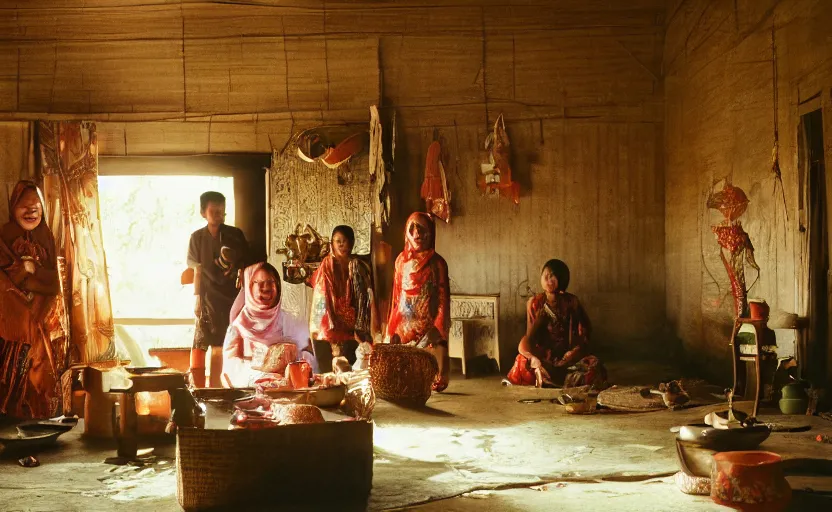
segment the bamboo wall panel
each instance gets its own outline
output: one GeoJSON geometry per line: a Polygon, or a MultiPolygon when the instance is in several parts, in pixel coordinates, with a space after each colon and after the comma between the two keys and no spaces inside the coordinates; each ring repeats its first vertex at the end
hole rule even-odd
{"type": "MultiPolygon", "coordinates": [[[[800,298],[808,283],[799,254],[806,237],[800,231],[801,213],[798,208],[797,135],[799,104],[820,93],[825,102],[832,85],[832,42],[828,37],[828,27],[832,20],[832,4],[819,0],[754,1],[728,2],[699,0],[669,3],[664,57],[667,99],[666,130],[666,195],[667,309],[670,322],[694,360],[718,368],[724,381],[730,373],[728,347],[731,317],[731,298],[726,295],[729,285],[710,226],[720,220],[720,216],[705,209],[705,195],[713,180],[728,176],[748,194],[751,204],[741,220],[756,249],[756,258],[762,269],[759,282],[751,289],[750,297],[763,297],[774,309],[806,315],[806,306],[800,298]],[[780,140],[780,163],[785,194],[785,204],[770,168],[774,135],[774,106],[772,55],[772,28],[777,55],[777,115],[780,140]]],[[[832,134],[825,133],[828,149],[832,134]]]]}
{"type": "MultiPolygon", "coordinates": [[[[539,271],[546,259],[559,258],[569,263],[573,278],[569,288],[583,300],[595,325],[594,343],[608,350],[626,348],[635,353],[656,348],[664,321],[664,177],[656,124],[597,123],[589,121],[546,121],[541,128],[538,122],[510,123],[508,130],[513,143],[514,165],[523,188],[520,205],[515,207],[508,200],[482,196],[473,182],[482,157],[477,147],[485,137],[485,129],[473,127],[446,128],[437,132],[446,154],[445,159],[452,195],[452,223],[438,225],[438,252],[448,261],[453,293],[501,294],[501,348],[511,359],[525,327],[525,302],[531,293],[540,292],[539,271]]],[[[433,129],[406,129],[403,137],[407,155],[403,170],[393,176],[399,192],[395,208],[404,214],[424,206],[415,191],[421,183],[425,153],[434,136],[433,129]]],[[[400,249],[403,234],[400,216],[391,231],[400,249]]]]}
{"type": "MultiPolygon", "coordinates": [[[[582,298],[594,319],[598,346],[641,352],[659,345],[665,317],[663,124],[664,102],[661,76],[665,26],[664,0],[613,2],[606,0],[457,0],[451,4],[429,0],[345,1],[256,0],[243,2],[95,0],[75,9],[55,0],[42,0],[35,9],[23,2],[6,2],[19,8],[1,12],[0,119],[77,118],[98,120],[101,154],[122,155],[265,152],[283,148],[292,133],[314,125],[367,122],[370,104],[380,104],[383,114],[395,109],[399,125],[396,169],[391,187],[394,200],[390,241],[400,250],[404,217],[423,206],[419,193],[427,147],[436,131],[444,142],[453,213],[452,224],[439,226],[438,250],[448,260],[454,293],[501,293],[501,351],[508,365],[524,327],[524,301],[537,290],[540,266],[551,257],[566,259],[573,271],[572,289],[582,298]],[[520,206],[480,195],[475,183],[487,130],[501,112],[506,116],[513,149],[513,166],[522,191],[520,206]]],[[[326,193],[340,193],[330,171],[326,193]]],[[[281,209],[280,194],[274,191],[272,206],[281,209]]]]}
{"type": "Polygon", "coordinates": [[[181,50],[181,41],[143,41],[138,51],[135,42],[65,42],[36,45],[27,44],[21,47],[18,62],[20,88],[17,110],[28,112],[71,112],[84,113],[181,111],[184,97],[181,50]]]}

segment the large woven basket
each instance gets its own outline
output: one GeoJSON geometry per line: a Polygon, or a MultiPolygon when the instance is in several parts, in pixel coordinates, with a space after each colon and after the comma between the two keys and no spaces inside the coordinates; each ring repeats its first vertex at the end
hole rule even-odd
{"type": "Polygon", "coordinates": [[[279,506],[299,510],[339,510],[343,504],[363,504],[364,510],[371,489],[373,472],[373,424],[366,421],[351,421],[298,425],[288,425],[258,430],[222,430],[179,428],[177,434],[177,497],[180,505],[187,511],[214,509],[232,510],[261,505],[257,510],[273,510],[279,506]]]}
{"type": "Polygon", "coordinates": [[[375,346],[371,355],[369,370],[371,382],[376,396],[389,401],[409,403],[415,405],[424,405],[430,397],[432,384],[438,371],[438,364],[435,357],[428,351],[414,347],[403,345],[380,344],[375,346]]]}

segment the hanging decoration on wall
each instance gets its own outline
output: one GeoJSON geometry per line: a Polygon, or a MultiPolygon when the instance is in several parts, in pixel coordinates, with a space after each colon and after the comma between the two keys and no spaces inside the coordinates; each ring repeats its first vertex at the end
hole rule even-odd
{"type": "Polygon", "coordinates": [[[354,128],[343,126],[333,126],[331,127],[318,127],[306,130],[297,135],[297,154],[303,160],[310,163],[321,162],[327,167],[338,171],[338,178],[339,184],[345,184],[351,182],[351,174],[348,164],[351,159],[359,154],[367,147],[369,140],[369,133],[364,130],[356,132],[354,128]]]}
{"type": "Polygon", "coordinates": [[[321,235],[308,224],[304,227],[299,223],[293,232],[286,236],[285,247],[275,251],[286,256],[286,261],[282,263],[285,282],[292,284],[298,284],[304,282],[314,271],[329,251],[329,240],[321,235]]]}
{"type": "Polygon", "coordinates": [[[382,233],[389,223],[390,201],[388,181],[390,177],[386,167],[384,155],[384,132],[379,111],[373,104],[370,108],[370,137],[369,170],[373,191],[373,226],[377,233],[382,233]]]}
{"type": "Polygon", "coordinates": [[[431,214],[447,223],[450,221],[450,202],[451,198],[447,185],[447,181],[444,167],[441,158],[441,144],[437,141],[433,141],[428,149],[425,167],[425,175],[421,190],[421,197],[426,201],[426,211],[431,214]]]}
{"type": "Polygon", "coordinates": [[[510,164],[510,142],[505,127],[502,113],[495,122],[493,130],[486,139],[485,148],[488,153],[489,162],[481,164],[481,172],[477,179],[478,187],[486,194],[498,194],[502,196],[510,196],[515,204],[519,204],[519,184],[512,180],[512,172],[510,164]]]}
{"type": "Polygon", "coordinates": [[[720,247],[720,257],[729,276],[734,304],[734,313],[736,318],[747,316],[748,300],[748,291],[756,282],[759,277],[760,268],[754,259],[754,249],[749,236],[743,228],[739,219],[747,209],[749,201],[743,190],[732,185],[729,179],[725,178],[714,183],[714,187],[722,181],[724,187],[718,191],[711,190],[707,200],[707,208],[719,210],[724,218],[720,225],[711,226],[720,247]],[[750,286],[746,286],[745,267],[746,263],[757,272],[757,276],[750,286]]]}

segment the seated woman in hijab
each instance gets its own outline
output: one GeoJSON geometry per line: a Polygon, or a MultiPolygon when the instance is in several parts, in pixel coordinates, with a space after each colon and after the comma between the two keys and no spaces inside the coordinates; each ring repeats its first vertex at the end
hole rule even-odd
{"type": "Polygon", "coordinates": [[[566,292],[570,278],[569,268],[562,260],[552,259],[543,266],[540,282],[544,292],[531,297],[527,304],[527,330],[518,347],[519,353],[514,364],[507,377],[512,384],[522,385],[578,387],[586,384],[602,389],[606,384],[606,371],[597,358],[589,353],[589,337],[591,330],[589,318],[576,296],[566,292]]]}
{"type": "Polygon", "coordinates": [[[0,230],[0,349],[0,413],[19,418],[46,418],[56,414],[60,395],[57,391],[59,355],[53,354],[52,338],[60,329],[49,325],[49,318],[60,292],[55,244],[53,236],[45,221],[44,204],[40,191],[33,181],[19,181],[14,189],[9,200],[10,220],[0,230]]]}
{"type": "Polygon", "coordinates": [[[228,387],[252,387],[260,379],[270,376],[282,377],[288,364],[303,358],[315,369],[314,358],[307,350],[308,338],[304,323],[281,310],[281,279],[276,269],[270,264],[261,262],[245,268],[243,286],[231,310],[231,324],[228,329],[223,346],[223,384],[228,387]]]}
{"type": "Polygon", "coordinates": [[[355,365],[357,357],[356,349],[361,345],[358,356],[364,361],[364,355],[369,352],[372,341],[370,323],[372,317],[371,274],[369,266],[351,252],[356,241],[352,227],[341,225],[334,228],[330,239],[331,249],[311,278],[309,284],[313,290],[309,328],[320,373],[332,372],[333,357],[345,357],[350,365],[355,365]]]}
{"type": "Polygon", "coordinates": [[[406,225],[405,248],[395,261],[392,302],[387,328],[387,337],[391,343],[411,344],[431,351],[437,359],[439,370],[433,385],[433,391],[442,391],[447,388],[449,381],[449,366],[448,339],[450,324],[450,294],[447,262],[435,251],[435,223],[427,213],[415,212],[408,218],[406,225]]]}

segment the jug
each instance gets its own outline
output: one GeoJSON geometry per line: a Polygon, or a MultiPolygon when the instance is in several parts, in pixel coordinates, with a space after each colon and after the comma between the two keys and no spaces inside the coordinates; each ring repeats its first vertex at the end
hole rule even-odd
{"type": "Polygon", "coordinates": [[[293,389],[308,388],[310,378],[312,374],[312,369],[310,364],[304,360],[301,360],[290,363],[287,368],[290,383],[293,389]]]}

